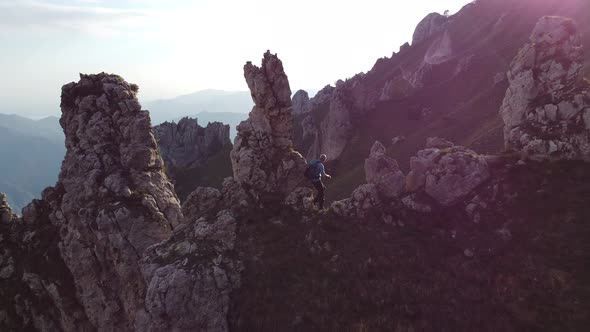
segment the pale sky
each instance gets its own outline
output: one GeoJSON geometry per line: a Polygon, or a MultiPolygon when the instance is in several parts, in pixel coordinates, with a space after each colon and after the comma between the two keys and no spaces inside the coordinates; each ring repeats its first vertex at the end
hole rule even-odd
{"type": "Polygon", "coordinates": [[[300,88],[319,89],[325,85],[369,70],[378,58],[390,55],[406,42],[410,42],[416,24],[430,12],[456,12],[470,0],[416,0],[406,1],[384,0],[193,0],[0,0],[0,113],[14,113],[28,116],[59,115],[59,99],[62,84],[78,80],[78,73],[94,73],[104,71],[119,74],[127,80],[140,86],[140,101],[168,98],[205,89],[247,90],[241,69],[247,60],[259,64],[264,52],[269,49],[281,58],[293,90],[300,88]]]}

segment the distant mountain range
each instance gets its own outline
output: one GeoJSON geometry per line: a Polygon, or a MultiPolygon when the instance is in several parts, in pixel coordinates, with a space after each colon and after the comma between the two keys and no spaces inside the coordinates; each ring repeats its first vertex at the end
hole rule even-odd
{"type": "Polygon", "coordinates": [[[64,136],[61,128],[59,124],[59,118],[54,116],[49,116],[38,120],[34,120],[14,114],[8,115],[4,114],[0,114],[0,129],[8,128],[15,132],[15,133],[44,139],[54,142],[58,142],[63,145],[64,136]]]}
{"type": "Polygon", "coordinates": [[[252,99],[248,91],[204,90],[170,99],[164,99],[147,102],[142,102],[142,108],[150,111],[150,115],[152,120],[152,124],[158,124],[167,121],[171,121],[179,119],[185,116],[191,116],[201,112],[214,113],[240,113],[247,114],[251,109],[253,105],[252,99]]]}
{"type": "Polygon", "coordinates": [[[42,190],[48,186],[54,185],[57,180],[61,163],[65,154],[64,137],[57,117],[48,117],[37,121],[15,115],[8,115],[0,114],[0,160],[0,192],[8,193],[8,201],[15,211],[19,211],[33,199],[39,197],[42,190]]]}
{"type": "MultiPolygon", "coordinates": [[[[209,89],[169,99],[163,99],[152,101],[142,102],[142,108],[150,111],[151,120],[153,125],[159,124],[168,121],[177,121],[186,116],[198,118],[200,125],[206,126],[208,122],[216,121],[225,123],[230,125],[231,129],[230,135],[233,139],[235,135],[235,126],[247,118],[247,115],[253,107],[253,102],[249,91],[233,91],[215,90],[209,89]]],[[[312,98],[318,91],[314,89],[305,89],[312,98]]],[[[293,94],[297,91],[292,89],[293,94]]]]}

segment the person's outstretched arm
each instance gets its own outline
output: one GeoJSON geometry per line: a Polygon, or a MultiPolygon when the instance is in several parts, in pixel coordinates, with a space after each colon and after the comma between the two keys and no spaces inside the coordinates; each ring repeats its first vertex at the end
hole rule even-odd
{"type": "Polygon", "coordinates": [[[326,177],[326,178],[331,179],[331,176],[325,173],[325,168],[323,164],[321,164],[321,174],[326,177]]]}

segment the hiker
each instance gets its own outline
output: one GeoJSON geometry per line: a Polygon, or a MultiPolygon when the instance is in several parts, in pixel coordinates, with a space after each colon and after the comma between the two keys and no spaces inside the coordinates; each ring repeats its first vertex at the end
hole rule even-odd
{"type": "Polygon", "coordinates": [[[332,177],[325,173],[324,164],[327,158],[326,154],[322,154],[318,160],[316,159],[308,162],[308,168],[306,174],[316,189],[317,193],[313,203],[318,204],[319,210],[323,209],[324,201],[324,197],[325,187],[321,179],[322,175],[329,179],[332,177]]]}

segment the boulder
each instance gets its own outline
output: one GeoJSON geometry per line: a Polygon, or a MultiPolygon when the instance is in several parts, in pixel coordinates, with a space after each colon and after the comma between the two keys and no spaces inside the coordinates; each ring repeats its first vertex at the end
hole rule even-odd
{"type": "Polygon", "coordinates": [[[509,86],[500,111],[504,124],[504,139],[506,149],[520,152],[523,157],[536,160],[547,159],[569,159],[590,160],[590,85],[584,78],[584,57],[581,39],[574,21],[561,17],[543,17],[537,23],[530,38],[530,43],[522,48],[512,62],[508,74],[509,86]]]}
{"type": "Polygon", "coordinates": [[[352,194],[351,197],[343,200],[333,202],[329,208],[337,215],[344,217],[350,217],[363,218],[380,206],[381,204],[377,187],[375,184],[364,184],[355,189],[352,194]]]}
{"type": "Polygon", "coordinates": [[[452,148],[454,145],[453,143],[449,141],[442,138],[436,137],[431,137],[427,138],[426,148],[429,149],[433,148],[442,149],[452,148]]]}
{"type": "Polygon", "coordinates": [[[366,179],[367,183],[375,185],[379,193],[386,199],[392,199],[398,197],[404,189],[405,177],[398,164],[394,159],[390,158],[385,155],[386,150],[384,145],[378,141],[376,141],[371,149],[370,156],[366,159],[364,164],[366,179]]]}
{"type": "Polygon", "coordinates": [[[415,192],[423,191],[443,206],[449,206],[455,204],[489,178],[490,174],[486,158],[477,154],[473,151],[460,146],[447,147],[450,142],[440,139],[429,139],[429,147],[418,152],[416,156],[410,159],[410,172],[406,178],[406,191],[415,192]]]}

